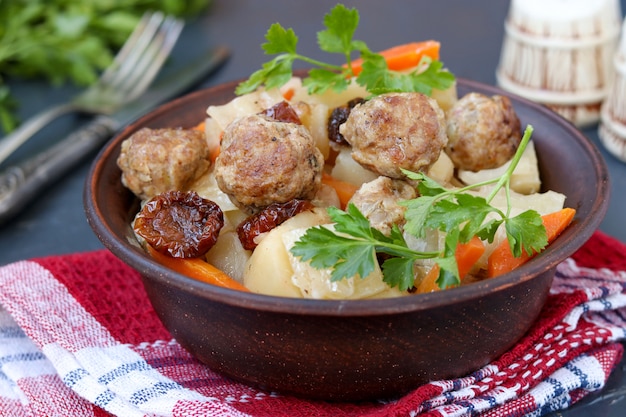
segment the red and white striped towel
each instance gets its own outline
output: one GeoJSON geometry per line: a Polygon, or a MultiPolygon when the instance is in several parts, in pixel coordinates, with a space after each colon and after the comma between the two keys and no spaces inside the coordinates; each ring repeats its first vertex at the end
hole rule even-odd
{"type": "Polygon", "coordinates": [[[0,268],[0,415],[15,416],[273,416],[459,416],[468,415],[501,416],[539,416],[568,407],[589,393],[602,389],[610,373],[621,360],[626,332],[626,251],[625,245],[599,232],[572,257],[559,266],[548,302],[535,325],[519,343],[496,361],[461,379],[433,382],[420,387],[396,401],[352,404],[310,401],[258,390],[225,378],[197,361],[176,342],[158,320],[145,294],[138,274],[105,250],[16,262],[0,268]]]}

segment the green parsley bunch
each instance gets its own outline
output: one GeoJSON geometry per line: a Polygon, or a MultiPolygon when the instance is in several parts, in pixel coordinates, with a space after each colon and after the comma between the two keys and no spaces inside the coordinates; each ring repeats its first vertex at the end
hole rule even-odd
{"type": "Polygon", "coordinates": [[[358,53],[363,60],[362,70],[355,81],[373,95],[389,92],[419,92],[430,95],[433,88],[444,90],[452,85],[455,78],[450,72],[443,70],[443,63],[432,59],[424,70],[402,73],[389,70],[384,57],[371,51],[365,42],[353,39],[359,23],[359,12],[355,9],[349,9],[338,3],[324,18],[323,22],[326,29],[317,33],[317,39],[320,49],[325,52],[342,55],[346,64],[340,65],[326,63],[297,53],[298,38],[292,29],[286,29],[278,23],[272,24],[265,36],[267,42],[261,46],[267,55],[276,55],[273,59],[265,64],[237,87],[236,94],[245,94],[253,91],[263,85],[269,89],[280,87],[289,81],[293,74],[293,64],[297,59],[312,66],[302,83],[310,94],[321,93],[329,89],[339,93],[346,89],[355,75],[351,65],[353,53],[358,53]]]}
{"type": "Polygon", "coordinates": [[[101,70],[110,64],[114,54],[125,41],[137,24],[146,10],[160,10],[165,13],[183,17],[192,16],[207,8],[212,0],[127,0],[123,1],[97,0],[0,0],[0,76],[0,125],[5,132],[13,130],[18,122],[15,112],[18,104],[5,81],[7,77],[17,77],[26,79],[45,78],[55,85],[70,81],[79,86],[85,86],[95,82],[101,70]]]}

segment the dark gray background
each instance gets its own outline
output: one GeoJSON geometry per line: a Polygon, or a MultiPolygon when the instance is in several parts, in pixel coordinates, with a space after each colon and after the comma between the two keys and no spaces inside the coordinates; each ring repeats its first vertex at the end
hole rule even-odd
{"type": "MultiPolygon", "coordinates": [[[[363,40],[374,50],[381,50],[397,44],[424,39],[436,39],[442,42],[441,59],[457,76],[495,85],[495,72],[499,59],[504,30],[503,25],[510,3],[502,0],[385,0],[344,1],[347,6],[359,8],[361,22],[355,38],[363,40]]],[[[174,51],[172,60],[182,63],[212,45],[225,44],[231,48],[233,55],[221,71],[201,84],[199,88],[246,77],[266,60],[260,47],[267,29],[274,21],[293,28],[300,39],[299,50],[304,54],[323,59],[327,57],[316,48],[315,33],[320,30],[323,16],[337,3],[333,0],[311,1],[274,0],[270,1],[238,0],[215,0],[209,12],[188,23],[174,51]]],[[[45,192],[11,223],[0,228],[0,266],[21,259],[102,249],[101,245],[87,224],[83,211],[82,194],[84,180],[92,157],[45,192]]],[[[583,131],[601,150],[609,167],[612,184],[611,205],[600,229],[626,243],[626,223],[623,219],[626,205],[626,165],[606,152],[598,139],[595,125],[583,131]]],[[[626,381],[623,361],[601,394],[595,394],[559,416],[624,416],[626,381]]],[[[79,90],[70,86],[52,87],[43,82],[25,82],[9,80],[12,91],[21,104],[20,116],[25,118],[51,104],[64,101],[79,90]]],[[[9,163],[16,162],[58,140],[86,122],[86,118],[68,116],[53,124],[22,148],[0,168],[4,168],[9,163]]],[[[621,0],[622,10],[626,10],[626,0],[621,0]]]]}

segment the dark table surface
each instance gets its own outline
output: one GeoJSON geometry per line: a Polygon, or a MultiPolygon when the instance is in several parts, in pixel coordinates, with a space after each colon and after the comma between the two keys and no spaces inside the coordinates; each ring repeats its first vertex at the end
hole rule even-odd
{"type": "MultiPolygon", "coordinates": [[[[355,38],[363,40],[374,50],[381,50],[397,44],[418,40],[435,39],[442,43],[441,59],[457,76],[495,85],[495,71],[498,64],[509,2],[488,0],[385,0],[344,1],[347,6],[359,8],[361,20],[355,38]]],[[[300,40],[299,52],[321,59],[328,58],[317,48],[315,33],[322,29],[322,18],[337,2],[333,0],[302,1],[282,0],[262,1],[246,0],[215,0],[208,12],[189,21],[173,53],[173,61],[184,62],[209,47],[224,44],[232,50],[232,56],[223,68],[196,88],[202,88],[246,77],[267,60],[260,47],[267,29],[275,21],[286,27],[293,27],[300,40]]],[[[101,245],[86,222],[82,202],[83,185],[93,154],[85,162],[43,193],[15,219],[0,229],[0,265],[29,258],[102,249],[101,245]]],[[[626,226],[623,210],[626,205],[626,165],[604,150],[598,139],[596,125],[582,131],[600,149],[610,170],[612,194],[608,212],[600,228],[609,235],[626,242],[626,226]]],[[[560,415],[569,416],[623,416],[626,405],[626,381],[624,360],[601,393],[594,394],[560,415]]],[[[21,104],[20,115],[23,119],[52,104],[66,100],[79,90],[72,86],[52,87],[43,82],[9,80],[13,93],[21,104]]],[[[84,117],[68,116],[54,123],[24,146],[0,167],[2,169],[59,140],[88,120],[84,117]]],[[[625,10],[626,0],[621,0],[621,8],[625,10]]]]}

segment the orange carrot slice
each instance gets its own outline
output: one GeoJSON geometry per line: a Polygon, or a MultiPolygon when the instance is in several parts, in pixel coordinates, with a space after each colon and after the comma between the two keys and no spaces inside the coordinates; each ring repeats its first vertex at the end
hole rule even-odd
{"type": "Polygon", "coordinates": [[[337,179],[326,173],[323,173],[321,182],[334,188],[338,195],[342,208],[343,210],[347,206],[348,202],[352,197],[359,187],[353,184],[343,181],[337,179]]]}
{"type": "MultiPolygon", "coordinates": [[[[503,240],[488,258],[488,277],[494,277],[509,272],[523,264],[533,257],[534,254],[529,256],[524,250],[520,257],[514,257],[509,245],[508,240],[503,240]]],[[[543,223],[546,230],[548,243],[552,243],[572,221],[577,210],[570,208],[564,208],[564,209],[542,216],[543,223]]]]}
{"type": "Polygon", "coordinates": [[[208,141],[209,151],[209,159],[213,165],[215,162],[221,151],[221,143],[223,135],[223,130],[220,134],[218,143],[213,143],[216,142],[212,140],[208,141]]]}
{"type": "Polygon", "coordinates": [[[147,244],[147,251],[155,260],[164,266],[169,268],[179,273],[206,283],[226,288],[242,291],[249,292],[247,288],[235,280],[219,269],[208,263],[200,258],[175,258],[161,253],[147,244]]]}
{"type": "MultiPolygon", "coordinates": [[[[455,256],[461,281],[468,274],[471,269],[485,252],[485,247],[482,241],[477,237],[473,237],[469,242],[459,244],[455,252],[455,256]]],[[[438,291],[441,289],[436,282],[439,276],[440,267],[436,264],[435,264],[422,280],[416,289],[416,293],[424,293],[438,291]]]]}
{"type": "Polygon", "coordinates": [[[288,101],[290,101],[293,97],[295,93],[295,89],[294,88],[290,88],[283,93],[283,98],[288,101]]]}
{"type": "MultiPolygon", "coordinates": [[[[383,51],[379,52],[386,60],[389,69],[398,71],[408,69],[417,66],[420,62],[423,56],[427,56],[434,60],[439,60],[440,43],[433,40],[418,42],[414,42],[396,46],[383,51]]],[[[363,60],[360,58],[352,61],[352,68],[355,76],[361,72],[362,68],[363,60]]]]}
{"type": "Polygon", "coordinates": [[[192,128],[195,130],[198,130],[204,132],[205,130],[205,120],[204,120],[192,128]]]}
{"type": "Polygon", "coordinates": [[[461,280],[469,273],[472,268],[485,252],[485,245],[479,238],[475,236],[468,242],[459,244],[455,253],[459,274],[461,280]]]}

